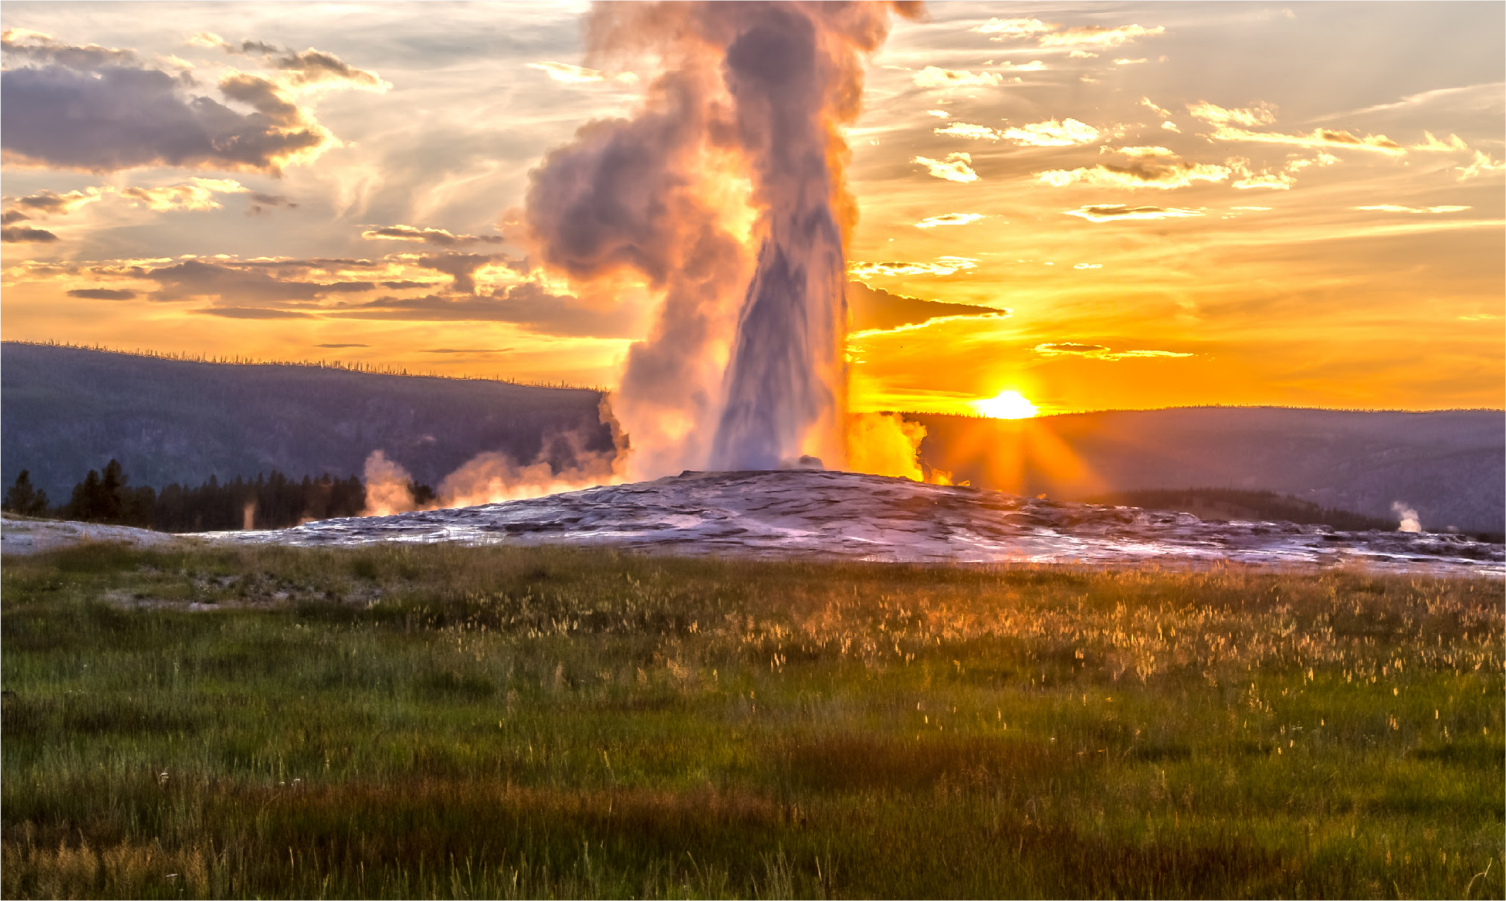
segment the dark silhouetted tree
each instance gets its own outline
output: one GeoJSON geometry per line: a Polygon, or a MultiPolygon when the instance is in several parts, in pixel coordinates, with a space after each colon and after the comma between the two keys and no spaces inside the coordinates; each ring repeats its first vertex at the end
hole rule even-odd
{"type": "Polygon", "coordinates": [[[96,470],[90,469],[84,481],[74,486],[70,500],[64,509],[64,514],[67,519],[79,521],[93,521],[99,506],[98,497],[100,490],[100,481],[99,474],[96,470]]]}
{"type": "Polygon", "coordinates": [[[19,473],[14,485],[8,490],[4,500],[3,509],[27,516],[41,516],[46,514],[49,504],[46,492],[35,488],[30,480],[29,470],[23,470],[19,473]]]}

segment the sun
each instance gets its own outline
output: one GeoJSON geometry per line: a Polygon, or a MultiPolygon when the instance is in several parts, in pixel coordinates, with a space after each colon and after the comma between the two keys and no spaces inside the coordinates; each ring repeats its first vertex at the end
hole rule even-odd
{"type": "Polygon", "coordinates": [[[1031,418],[1037,415],[1038,411],[1035,405],[1017,391],[1013,390],[1006,390],[991,398],[975,401],[973,405],[981,415],[989,418],[1008,419],[1020,419],[1031,418]]]}

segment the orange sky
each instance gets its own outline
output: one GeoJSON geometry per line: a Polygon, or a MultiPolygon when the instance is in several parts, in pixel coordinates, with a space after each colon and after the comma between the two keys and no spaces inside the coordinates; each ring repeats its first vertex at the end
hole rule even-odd
{"type": "MultiPolygon", "coordinates": [[[[1503,229],[1506,7],[1496,4],[952,4],[934,5],[926,22],[899,22],[869,68],[865,114],[850,130],[849,184],[862,212],[849,252],[851,278],[895,295],[1009,311],[987,316],[922,306],[916,324],[863,331],[850,337],[854,407],[969,412],[978,399],[1017,389],[1045,412],[1218,403],[1418,409],[1506,406],[1503,229]]],[[[291,16],[286,5],[175,4],[169,18],[139,4],[5,4],[3,337],[270,359],[339,359],[436,371],[611,386],[629,344],[647,328],[656,297],[641,288],[577,296],[559,275],[532,269],[500,233],[506,211],[521,204],[529,169],[587,120],[628,112],[652,73],[584,69],[576,5],[319,6],[291,16]],[[109,88],[108,101],[87,130],[57,118],[58,98],[109,88]],[[524,282],[546,289],[540,302],[498,299],[524,282]],[[210,112],[237,141],[201,141],[210,112]]]]}

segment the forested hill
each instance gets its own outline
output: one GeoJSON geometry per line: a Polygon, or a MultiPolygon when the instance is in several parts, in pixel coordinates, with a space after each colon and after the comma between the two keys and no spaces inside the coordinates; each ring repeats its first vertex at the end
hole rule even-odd
{"type": "Polygon", "coordinates": [[[1213,488],[1279,492],[1320,506],[1398,522],[1391,504],[1399,502],[1417,511],[1424,529],[1500,533],[1506,526],[1506,411],[1468,410],[1426,412],[1347,411],[1261,407],[1207,407],[1069,414],[1014,421],[920,414],[912,416],[929,430],[921,451],[926,462],[976,486],[1070,500],[1149,490],[1213,488]]]}
{"type": "Polygon", "coordinates": [[[136,485],[199,484],[213,475],[222,481],[277,469],[294,477],[360,474],[366,457],[378,448],[410,471],[417,482],[433,485],[480,452],[499,451],[526,462],[538,454],[545,435],[587,428],[592,450],[611,450],[611,434],[597,419],[598,391],[524,386],[504,382],[377,374],[297,365],[190,362],[76,348],[6,342],[0,346],[0,481],[9,486],[23,468],[56,501],[64,501],[85,473],[116,458],[136,485]]]}

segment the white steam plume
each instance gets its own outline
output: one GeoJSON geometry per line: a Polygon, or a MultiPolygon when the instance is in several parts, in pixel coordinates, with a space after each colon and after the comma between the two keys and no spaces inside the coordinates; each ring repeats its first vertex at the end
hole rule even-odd
{"type": "Polygon", "coordinates": [[[590,64],[613,69],[608,58],[641,54],[662,66],[632,118],[590,122],[532,173],[522,235],[542,264],[578,283],[644,281],[664,297],[651,333],[629,351],[615,406],[633,440],[632,478],[658,477],[685,468],[771,468],[809,453],[837,466],[844,462],[846,379],[842,358],[845,324],[845,238],[855,219],[855,207],[843,186],[842,165],[848,151],[838,128],[859,114],[863,59],[883,42],[892,10],[911,15],[918,7],[884,3],[683,3],[598,3],[587,18],[590,64]]]}
{"type": "Polygon", "coordinates": [[[1392,503],[1392,510],[1399,516],[1400,522],[1398,531],[1405,532],[1422,532],[1419,516],[1416,510],[1400,501],[1392,503]]]}

